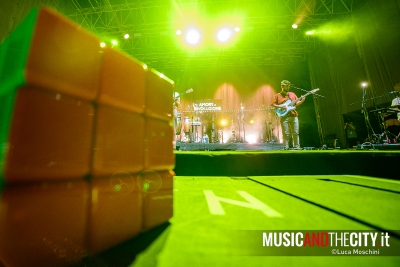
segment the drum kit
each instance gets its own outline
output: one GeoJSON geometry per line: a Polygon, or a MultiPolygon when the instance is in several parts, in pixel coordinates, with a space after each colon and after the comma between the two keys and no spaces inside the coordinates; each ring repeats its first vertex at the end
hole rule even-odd
{"type": "MultiPolygon", "coordinates": [[[[246,138],[244,119],[244,109],[239,109],[236,125],[235,124],[235,111],[228,111],[219,113],[215,112],[204,112],[198,111],[189,105],[189,111],[178,111],[174,112],[175,140],[177,142],[194,143],[226,143],[227,141],[233,143],[240,142],[245,142],[246,138]],[[218,116],[231,119],[226,119],[224,124],[222,127],[221,122],[217,123],[218,116]],[[229,121],[231,122],[229,126],[229,121]]],[[[262,111],[264,112],[264,116],[260,116],[260,119],[265,122],[261,124],[259,128],[260,142],[275,142],[277,139],[274,133],[274,127],[270,113],[271,109],[263,107],[262,111]]],[[[197,104],[193,104],[194,107],[197,104]]]]}
{"type": "Polygon", "coordinates": [[[400,126],[400,105],[393,105],[395,106],[390,106],[386,108],[380,108],[373,110],[370,111],[370,113],[375,115],[378,116],[379,122],[380,120],[380,125],[382,132],[381,134],[375,134],[374,138],[376,143],[396,143],[400,136],[400,131],[397,136],[387,129],[391,126],[400,126]]]}
{"type": "MultiPolygon", "coordinates": [[[[210,139],[215,142],[214,138],[209,138],[207,131],[207,124],[201,122],[201,119],[197,111],[195,116],[182,116],[184,114],[179,112],[175,118],[175,133],[178,139],[177,141],[195,143],[209,143],[210,139]],[[182,122],[182,117],[184,118],[182,122]]],[[[211,134],[215,133],[214,124],[212,124],[211,129],[211,134]]]]}

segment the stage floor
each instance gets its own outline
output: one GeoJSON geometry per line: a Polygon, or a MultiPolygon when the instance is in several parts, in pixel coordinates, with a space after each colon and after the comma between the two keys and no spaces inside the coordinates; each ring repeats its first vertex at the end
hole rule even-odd
{"type": "MultiPolygon", "coordinates": [[[[318,175],[316,176],[268,176],[218,177],[176,176],[174,183],[174,217],[170,220],[170,224],[158,229],[158,236],[154,238],[148,248],[137,255],[129,266],[135,267],[150,266],[164,267],[181,266],[350,266],[400,266],[400,257],[375,255],[365,256],[346,256],[333,254],[316,256],[280,256],[258,256],[240,255],[256,251],[260,253],[261,244],[258,248],[245,245],[255,237],[252,230],[270,231],[274,230],[297,231],[340,230],[353,231],[362,230],[384,232],[389,232],[391,245],[399,248],[400,236],[393,230],[400,229],[400,223],[397,217],[400,212],[400,181],[361,176],[339,175],[335,176],[318,175]],[[244,230],[240,238],[236,237],[237,230],[244,230]]],[[[144,235],[129,245],[133,252],[135,242],[139,244],[150,237],[144,235]]],[[[262,244],[261,235],[255,243],[262,244]]],[[[103,260],[113,261],[103,256],[103,260]]],[[[384,248],[379,248],[383,254],[384,248]]]]}
{"type": "MultiPolygon", "coordinates": [[[[380,266],[400,266],[400,186],[398,170],[400,151],[316,150],[286,151],[272,150],[268,151],[175,151],[176,161],[173,195],[173,216],[169,222],[142,233],[138,236],[96,255],[81,259],[71,266],[78,267],[103,267],[111,266],[156,267],[188,266],[192,267],[215,266],[380,266]],[[396,253],[385,256],[386,247],[373,247],[374,251],[379,250],[380,254],[364,256],[330,254],[335,247],[326,247],[325,251],[311,250],[308,255],[290,254],[284,248],[267,255],[270,251],[260,245],[263,241],[261,233],[275,230],[296,232],[303,231],[313,232],[320,231],[326,232],[345,231],[349,232],[366,231],[377,234],[386,233],[390,235],[389,243],[396,253]]],[[[345,247],[341,247],[340,251],[347,251],[345,247]]],[[[2,263],[0,254],[0,266],[7,265],[2,263]]],[[[158,194],[154,194],[154,199],[159,198],[158,194]]],[[[347,247],[352,252],[354,247],[347,247]]],[[[113,230],[118,231],[118,225],[113,230]]]]}

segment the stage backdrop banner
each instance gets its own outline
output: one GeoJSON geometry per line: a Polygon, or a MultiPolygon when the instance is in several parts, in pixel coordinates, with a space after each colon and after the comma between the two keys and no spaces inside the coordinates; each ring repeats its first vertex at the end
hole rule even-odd
{"type": "Polygon", "coordinates": [[[209,99],[207,100],[195,101],[194,110],[194,111],[213,112],[218,111],[222,111],[222,100],[220,99],[209,99]]]}

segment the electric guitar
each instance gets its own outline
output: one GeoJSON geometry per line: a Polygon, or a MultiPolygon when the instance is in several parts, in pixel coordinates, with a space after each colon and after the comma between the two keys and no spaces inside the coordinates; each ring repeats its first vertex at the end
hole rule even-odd
{"type": "Polygon", "coordinates": [[[313,94],[319,90],[319,88],[312,90],[306,94],[297,99],[293,101],[289,99],[280,105],[282,108],[276,108],[275,113],[280,117],[286,116],[290,111],[296,109],[296,108],[295,104],[303,98],[304,98],[310,94],[313,94]],[[285,109],[282,107],[286,107],[286,109],[285,109]]]}
{"type": "Polygon", "coordinates": [[[174,98],[178,98],[186,94],[193,92],[193,89],[191,88],[182,93],[178,93],[178,96],[174,98]]]}

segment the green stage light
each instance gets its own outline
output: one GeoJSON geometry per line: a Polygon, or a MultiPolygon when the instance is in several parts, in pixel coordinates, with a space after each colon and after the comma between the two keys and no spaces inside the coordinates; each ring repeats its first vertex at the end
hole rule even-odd
{"type": "Polygon", "coordinates": [[[106,45],[106,43],[105,42],[101,42],[100,45],[100,47],[104,48],[106,45]]]}
{"type": "Polygon", "coordinates": [[[126,39],[128,39],[130,37],[129,34],[125,34],[124,37],[126,39]]]}
{"type": "Polygon", "coordinates": [[[306,34],[308,35],[312,35],[316,33],[316,31],[314,30],[309,30],[311,31],[307,31],[306,34]]]}
{"type": "Polygon", "coordinates": [[[299,28],[298,27],[298,25],[296,24],[292,24],[292,28],[295,29],[299,28]]]}

